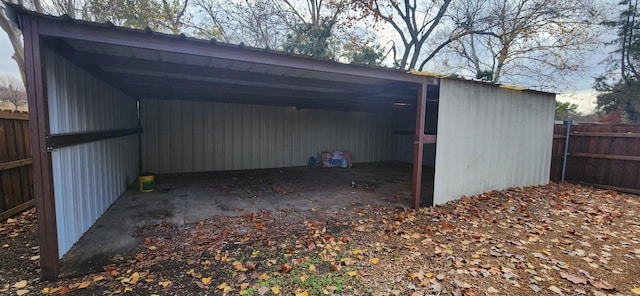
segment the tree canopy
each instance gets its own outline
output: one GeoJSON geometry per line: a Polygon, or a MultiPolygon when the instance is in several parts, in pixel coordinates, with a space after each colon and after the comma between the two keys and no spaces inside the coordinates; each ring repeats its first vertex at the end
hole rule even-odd
{"type": "Polygon", "coordinates": [[[560,120],[565,119],[569,116],[580,115],[577,111],[578,105],[573,103],[556,101],[555,112],[555,116],[556,120],[560,120]]]}
{"type": "Polygon", "coordinates": [[[638,0],[623,0],[618,4],[623,8],[617,19],[603,23],[609,27],[617,30],[617,38],[610,42],[616,48],[610,55],[608,68],[606,72],[600,76],[596,78],[594,88],[601,92],[597,97],[597,107],[598,111],[606,113],[615,113],[621,116],[623,121],[634,123],[640,123],[640,39],[638,35],[640,31],[640,20],[637,19],[638,15],[638,0]]]}

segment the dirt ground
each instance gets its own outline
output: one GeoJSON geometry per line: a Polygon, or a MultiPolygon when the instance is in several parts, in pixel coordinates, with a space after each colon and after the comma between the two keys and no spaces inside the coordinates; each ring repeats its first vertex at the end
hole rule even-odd
{"type": "Polygon", "coordinates": [[[138,228],[134,234],[144,242],[134,250],[117,256],[99,272],[52,282],[39,282],[38,277],[35,216],[33,209],[0,224],[1,248],[0,293],[11,295],[35,294],[104,295],[122,294],[141,295],[640,295],[640,200],[638,196],[574,185],[551,184],[546,186],[515,188],[468,197],[443,205],[416,211],[380,205],[355,204],[343,210],[330,211],[281,209],[277,212],[261,211],[234,216],[213,216],[181,228],[166,222],[138,228]]]}
{"type": "MultiPolygon", "coordinates": [[[[111,264],[114,256],[132,251],[144,241],[141,237],[133,235],[137,229],[157,225],[163,222],[173,225],[179,229],[187,228],[201,220],[216,216],[241,216],[255,212],[268,211],[278,220],[281,208],[307,214],[312,218],[346,210],[347,208],[370,205],[390,207],[406,208],[410,205],[412,164],[398,162],[376,162],[372,163],[359,163],[348,169],[336,168],[315,168],[301,167],[160,175],[155,176],[155,192],[142,193],[133,185],[113,204],[62,258],[61,277],[69,277],[101,271],[105,265],[111,264]]],[[[425,203],[431,194],[433,170],[426,168],[424,175],[425,203]]],[[[301,218],[297,217],[289,223],[299,223],[301,218]]]]}

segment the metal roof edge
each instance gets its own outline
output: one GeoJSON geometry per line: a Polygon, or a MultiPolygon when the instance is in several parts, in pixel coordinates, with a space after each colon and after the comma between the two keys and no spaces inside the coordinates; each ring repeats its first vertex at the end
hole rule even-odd
{"type": "Polygon", "coordinates": [[[20,11],[24,11],[24,8],[20,6],[17,4],[11,3],[4,0],[2,0],[3,5],[4,3],[5,9],[5,14],[10,21],[11,22],[21,30],[22,30],[22,26],[21,26],[19,17],[20,11]]]}
{"type": "MultiPolygon", "coordinates": [[[[223,42],[213,39],[209,40],[190,37],[183,34],[176,35],[153,31],[149,28],[141,29],[117,26],[110,22],[102,23],[73,19],[66,15],[56,16],[40,13],[12,3],[7,3],[12,17],[19,22],[23,14],[46,21],[49,25],[56,24],[55,26],[43,26],[42,34],[63,38],[75,38],[72,32],[65,30],[66,26],[74,25],[83,30],[110,30],[115,33],[137,34],[140,38],[139,43],[146,38],[156,38],[156,40],[171,40],[195,46],[207,46],[216,47],[223,50],[232,50],[250,57],[258,55],[269,55],[275,60],[290,58],[299,62],[301,66],[310,62],[322,64],[324,69],[333,68],[339,73],[338,69],[342,69],[343,74],[358,75],[353,72],[375,71],[369,75],[359,75],[369,77],[376,77],[382,79],[419,83],[421,80],[411,75],[407,75],[406,70],[382,66],[344,63],[331,59],[293,53],[265,48],[259,48],[248,46],[242,43],[234,44],[223,42]],[[343,67],[348,67],[354,70],[347,70],[343,67]]],[[[105,39],[99,40],[94,36],[85,41],[109,43],[117,45],[121,45],[105,39]]],[[[155,48],[161,51],[166,50],[166,48],[155,48]]],[[[186,54],[193,54],[188,52],[182,52],[186,54]]]]}
{"type": "Polygon", "coordinates": [[[522,86],[506,84],[489,82],[489,81],[478,80],[461,77],[457,77],[442,75],[441,78],[446,79],[462,81],[487,85],[490,85],[505,89],[516,91],[524,91],[540,93],[542,94],[557,95],[557,93],[548,91],[538,90],[522,86]]]}

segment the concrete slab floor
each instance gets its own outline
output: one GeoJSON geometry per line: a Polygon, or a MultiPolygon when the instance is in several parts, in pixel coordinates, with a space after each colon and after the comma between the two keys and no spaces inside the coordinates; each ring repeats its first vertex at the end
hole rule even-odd
{"type": "MultiPolygon", "coordinates": [[[[80,275],[99,271],[117,255],[133,250],[142,240],[132,236],[137,228],[159,224],[164,221],[187,229],[199,220],[219,215],[238,216],[248,213],[269,209],[276,218],[280,209],[298,210],[313,215],[321,215],[323,211],[331,213],[355,206],[377,205],[409,208],[410,204],[412,165],[398,162],[357,163],[350,169],[296,167],[235,171],[155,175],[155,192],[141,193],[133,185],[103,214],[62,259],[61,277],[80,275]]],[[[423,199],[430,197],[432,191],[433,169],[425,167],[423,182],[423,199]]]]}

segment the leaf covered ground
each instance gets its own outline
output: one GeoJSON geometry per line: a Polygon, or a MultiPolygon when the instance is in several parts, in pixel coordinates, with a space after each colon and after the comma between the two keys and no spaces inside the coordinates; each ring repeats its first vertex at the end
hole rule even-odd
{"type": "Polygon", "coordinates": [[[326,212],[321,209],[304,212],[282,210],[276,213],[258,212],[238,217],[213,217],[181,229],[167,223],[138,229],[135,234],[142,242],[135,252],[115,256],[102,272],[51,282],[38,281],[35,215],[33,209],[0,224],[1,246],[0,294],[99,295],[127,294],[134,295],[433,295],[640,295],[640,197],[575,185],[552,184],[538,187],[515,188],[468,197],[436,207],[410,211],[394,208],[363,206],[346,207],[339,212],[326,212]]]}

